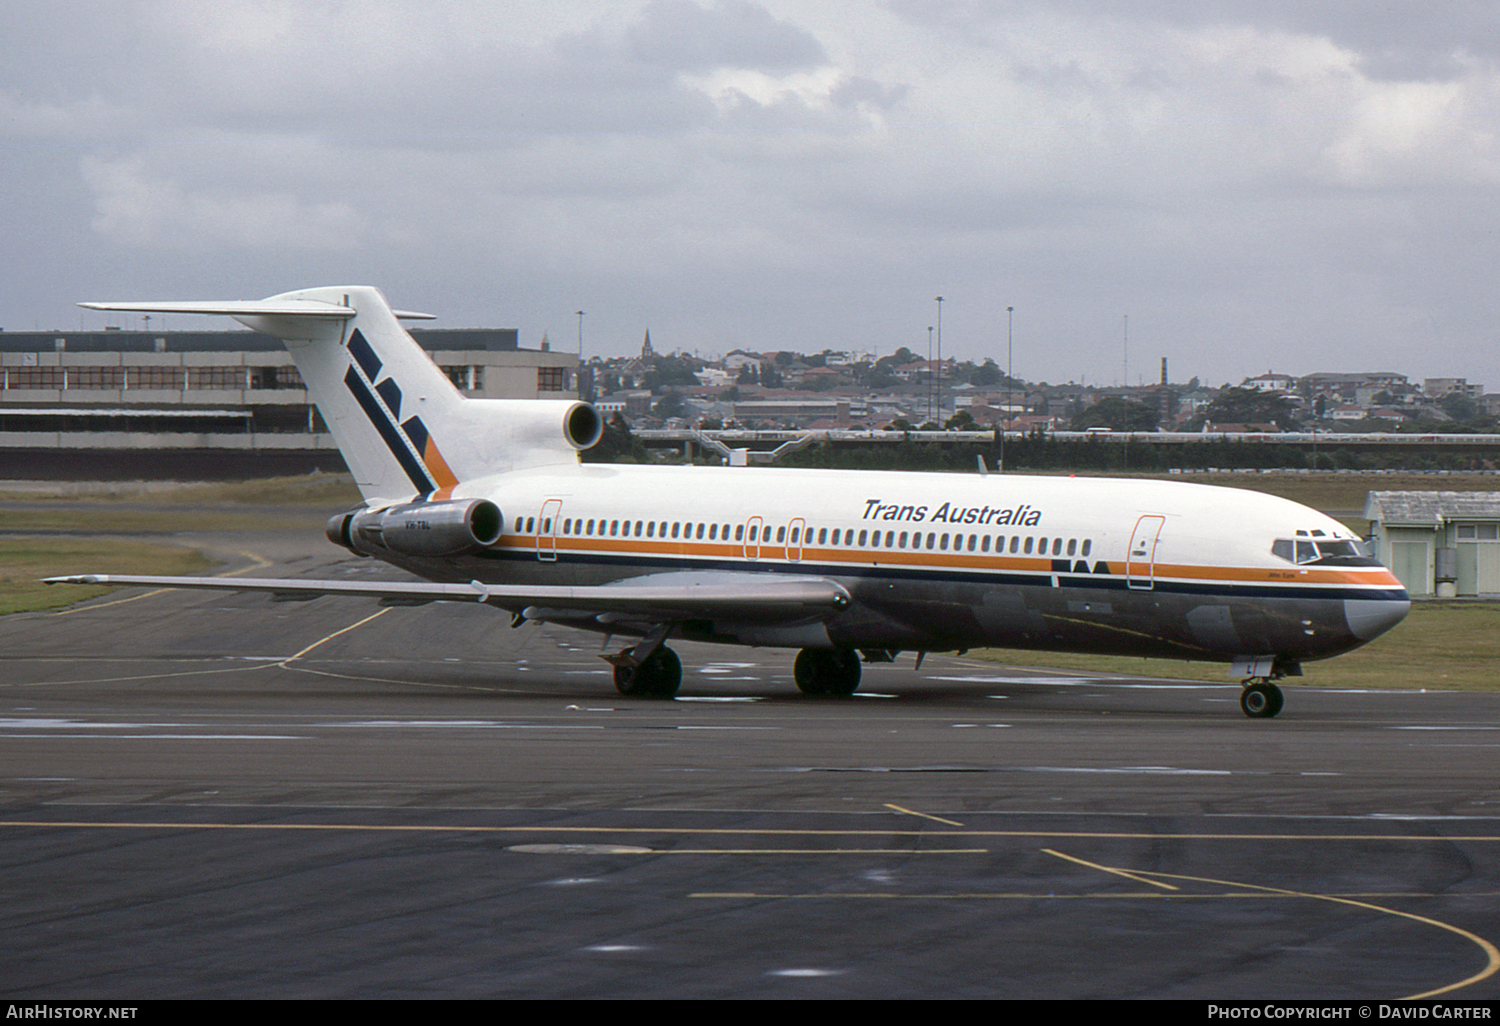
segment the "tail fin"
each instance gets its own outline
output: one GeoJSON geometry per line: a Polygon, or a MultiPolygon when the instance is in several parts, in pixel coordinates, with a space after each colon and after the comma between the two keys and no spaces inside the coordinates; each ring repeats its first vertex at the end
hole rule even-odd
{"type": "Polygon", "coordinates": [[[425,318],[429,315],[393,311],[377,288],[358,286],[305,289],[257,301],[204,303],[80,303],[93,309],[226,314],[262,333],[282,339],[367,500],[398,501],[415,495],[448,498],[459,483],[522,467],[577,462],[577,451],[595,443],[603,423],[590,405],[568,401],[466,399],[400,325],[397,318],[425,318]]]}

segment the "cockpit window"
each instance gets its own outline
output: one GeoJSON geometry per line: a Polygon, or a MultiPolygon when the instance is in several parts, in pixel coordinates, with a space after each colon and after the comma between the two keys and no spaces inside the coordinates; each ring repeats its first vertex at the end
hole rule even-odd
{"type": "Polygon", "coordinates": [[[1368,558],[1356,541],[1321,537],[1314,541],[1304,537],[1296,539],[1278,539],[1272,544],[1271,553],[1280,558],[1300,565],[1329,560],[1345,560],[1353,558],[1368,558]]]}

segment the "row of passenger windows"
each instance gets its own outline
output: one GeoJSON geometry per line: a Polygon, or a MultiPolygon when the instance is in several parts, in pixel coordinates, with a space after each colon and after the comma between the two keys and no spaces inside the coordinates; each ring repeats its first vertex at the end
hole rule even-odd
{"type": "MultiPolygon", "coordinates": [[[[982,552],[1008,553],[1045,555],[1074,557],[1091,555],[1092,539],[1006,535],[857,529],[805,528],[801,525],[762,526],[756,523],[744,524],[693,523],[566,518],[562,521],[559,533],[564,536],[624,537],[719,541],[730,541],[733,526],[733,541],[743,543],[897,549],[982,552]]],[[[537,517],[515,518],[515,533],[533,534],[537,526],[537,517]]],[[[551,517],[541,518],[542,535],[552,533],[551,517]]]]}

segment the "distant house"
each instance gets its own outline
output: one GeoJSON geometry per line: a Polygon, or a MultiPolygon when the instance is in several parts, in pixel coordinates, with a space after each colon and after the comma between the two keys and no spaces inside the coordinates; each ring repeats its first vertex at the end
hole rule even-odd
{"type": "Polygon", "coordinates": [[[1246,379],[1242,387],[1255,390],[1282,393],[1289,393],[1295,388],[1297,379],[1290,375],[1269,372],[1263,375],[1246,379]]]}

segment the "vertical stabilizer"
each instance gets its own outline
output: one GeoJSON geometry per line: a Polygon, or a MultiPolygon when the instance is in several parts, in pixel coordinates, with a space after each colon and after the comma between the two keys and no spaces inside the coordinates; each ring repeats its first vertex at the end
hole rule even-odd
{"type": "Polygon", "coordinates": [[[339,320],[286,317],[273,314],[234,315],[250,328],[282,339],[366,498],[395,499],[452,489],[460,479],[440,449],[430,425],[452,422],[465,398],[407,333],[379,290],[368,286],[314,288],[271,297],[266,303],[308,300],[350,309],[353,315],[339,320]]]}
{"type": "Polygon", "coordinates": [[[251,329],[283,340],[365,498],[386,503],[423,495],[445,498],[462,482],[518,468],[576,462],[578,450],[592,445],[602,431],[602,422],[591,406],[573,401],[467,399],[399,324],[398,317],[427,317],[393,311],[378,289],[367,286],[337,286],[299,290],[256,301],[162,303],[83,303],[88,308],[230,315],[251,329]]]}

